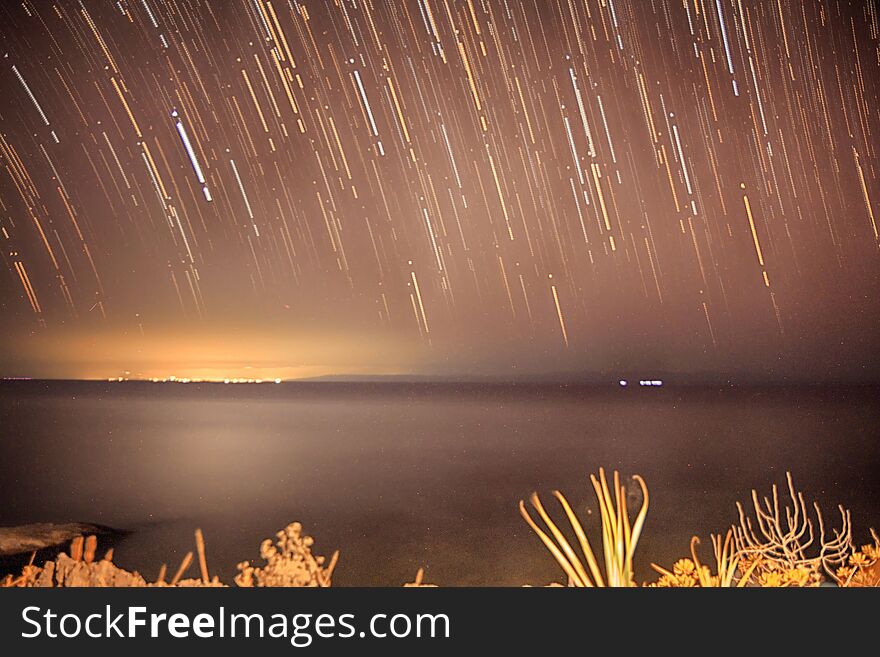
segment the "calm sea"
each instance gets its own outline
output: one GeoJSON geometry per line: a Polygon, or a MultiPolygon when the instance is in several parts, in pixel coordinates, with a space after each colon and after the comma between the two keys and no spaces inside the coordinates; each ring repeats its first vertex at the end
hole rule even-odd
{"type": "Polygon", "coordinates": [[[667,565],[687,553],[691,534],[701,535],[708,559],[708,534],[725,530],[737,518],[735,500],[746,500],[752,487],[766,493],[791,470],[799,488],[825,508],[827,520],[836,521],[836,503],[850,508],[858,540],[866,538],[869,525],[880,527],[880,430],[877,388],[627,388],[589,386],[359,383],[295,383],[252,385],[36,382],[0,383],[0,525],[50,521],[89,521],[127,531],[115,546],[116,562],[153,578],[164,560],[172,569],[193,545],[192,530],[200,526],[206,533],[210,569],[230,581],[239,560],[257,559],[260,541],[296,519],[315,537],[317,553],[342,552],[334,583],[342,585],[400,585],[424,565],[429,580],[443,585],[540,584],[562,579],[557,568],[519,516],[516,503],[534,490],[545,492],[547,507],[556,509],[548,492],[559,488],[581,510],[593,509],[586,526],[596,528],[596,508],[587,476],[600,466],[646,477],[652,499],[637,558],[640,576],[650,575],[650,561],[667,565]]]}

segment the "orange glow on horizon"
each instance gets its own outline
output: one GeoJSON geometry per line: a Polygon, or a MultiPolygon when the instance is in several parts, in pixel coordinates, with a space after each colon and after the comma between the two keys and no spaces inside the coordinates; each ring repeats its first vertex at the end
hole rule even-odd
{"type": "Polygon", "coordinates": [[[19,338],[17,352],[20,358],[28,363],[27,372],[14,365],[2,374],[10,376],[111,380],[242,381],[280,381],[344,375],[384,375],[409,373],[418,360],[416,354],[417,346],[380,336],[368,335],[356,336],[309,332],[291,332],[283,335],[253,327],[195,335],[183,330],[172,329],[145,336],[136,333],[100,332],[80,332],[72,335],[35,334],[19,338]]]}

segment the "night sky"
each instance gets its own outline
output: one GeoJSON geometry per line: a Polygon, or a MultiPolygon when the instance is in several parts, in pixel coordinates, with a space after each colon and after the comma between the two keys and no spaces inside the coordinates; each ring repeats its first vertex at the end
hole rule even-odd
{"type": "Polygon", "coordinates": [[[764,380],[875,380],[880,374],[880,198],[878,142],[880,131],[880,20],[877,3],[800,0],[330,0],[25,2],[0,6],[0,245],[0,375],[60,377],[296,377],[335,374],[416,374],[512,376],[673,372],[682,376],[764,380]]]}

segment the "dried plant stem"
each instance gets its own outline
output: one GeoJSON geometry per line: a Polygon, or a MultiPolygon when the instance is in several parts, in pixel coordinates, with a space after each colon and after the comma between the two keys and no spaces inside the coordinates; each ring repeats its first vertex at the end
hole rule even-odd
{"type": "Polygon", "coordinates": [[[190,550],[185,556],[180,566],[169,584],[172,586],[176,585],[185,573],[190,566],[193,560],[193,554],[190,550]]]}
{"type": "Polygon", "coordinates": [[[201,574],[202,581],[206,583],[210,581],[207,565],[205,543],[202,531],[201,529],[195,529],[195,538],[201,574]]]}

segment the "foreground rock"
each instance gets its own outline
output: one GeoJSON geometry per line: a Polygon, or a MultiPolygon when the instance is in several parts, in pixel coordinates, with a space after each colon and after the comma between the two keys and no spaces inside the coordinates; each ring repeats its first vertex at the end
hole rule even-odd
{"type": "Polygon", "coordinates": [[[67,523],[63,524],[43,523],[32,524],[10,527],[0,527],[0,556],[7,556],[38,551],[48,548],[66,545],[77,536],[107,534],[112,532],[108,528],[82,523],[67,523]]]}

